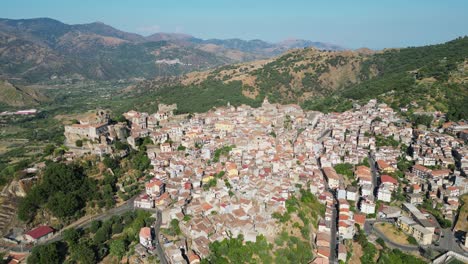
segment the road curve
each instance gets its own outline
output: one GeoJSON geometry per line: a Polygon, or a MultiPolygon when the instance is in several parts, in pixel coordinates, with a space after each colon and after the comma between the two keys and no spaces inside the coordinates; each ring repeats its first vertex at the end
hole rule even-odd
{"type": "MultiPolygon", "coordinates": [[[[63,231],[70,228],[85,228],[90,226],[92,221],[98,220],[103,221],[108,219],[116,215],[120,215],[130,211],[134,210],[134,201],[138,196],[138,194],[121,205],[110,209],[97,215],[92,216],[86,219],[79,219],[76,221],[65,227],[52,236],[51,238],[37,245],[41,245],[59,241],[63,239],[63,231]]],[[[162,264],[166,264],[168,263],[165,256],[164,251],[159,242],[159,231],[162,221],[162,212],[158,209],[149,209],[137,208],[139,209],[158,213],[157,214],[157,218],[155,222],[155,233],[158,242],[156,246],[158,255],[160,260],[162,264]]],[[[16,252],[30,252],[34,246],[28,245],[15,245],[11,246],[0,247],[2,249],[11,251],[16,252]]]]}

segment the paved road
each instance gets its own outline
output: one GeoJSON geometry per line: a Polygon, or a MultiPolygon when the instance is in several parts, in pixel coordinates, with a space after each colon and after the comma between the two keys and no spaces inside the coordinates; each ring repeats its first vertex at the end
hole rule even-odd
{"type": "Polygon", "coordinates": [[[394,223],[394,220],[386,219],[376,219],[374,220],[366,220],[364,227],[364,231],[366,234],[368,236],[374,233],[379,237],[383,239],[387,244],[394,248],[397,248],[403,251],[418,251],[420,247],[413,245],[404,245],[396,243],[389,239],[381,232],[377,229],[374,228],[374,224],[379,223],[394,223]]]}
{"type": "Polygon", "coordinates": [[[439,239],[439,246],[431,246],[431,248],[433,248],[437,250],[452,251],[463,255],[468,257],[468,253],[463,250],[457,242],[455,237],[454,234],[450,228],[446,228],[441,230],[443,235],[444,236],[439,239]]]}
{"type": "Polygon", "coordinates": [[[368,155],[369,164],[371,169],[372,175],[372,182],[373,188],[374,190],[377,186],[377,181],[379,177],[379,174],[375,165],[375,160],[372,154],[370,152],[368,155]]]}
{"type": "MultiPolygon", "coordinates": [[[[426,246],[421,247],[425,249],[430,248],[441,252],[452,251],[468,257],[468,253],[463,250],[456,241],[452,231],[448,228],[449,229],[443,229],[444,238],[441,238],[439,242],[439,246],[432,245],[426,246]]],[[[370,235],[371,233],[375,233],[379,237],[383,239],[388,245],[394,248],[397,248],[403,251],[419,251],[420,246],[412,245],[404,245],[396,243],[387,238],[383,233],[373,227],[373,224],[381,222],[389,222],[391,223],[395,221],[383,220],[376,220],[366,221],[364,228],[366,235],[370,235]]]]}
{"type": "Polygon", "coordinates": [[[160,261],[161,264],[166,264],[168,263],[163,249],[159,240],[160,236],[159,237],[160,228],[162,221],[162,212],[159,210],[157,210],[157,216],[154,228],[155,232],[156,243],[155,247],[156,246],[157,253],[159,257],[160,261]]]}
{"type": "Polygon", "coordinates": [[[137,195],[126,201],[124,204],[117,207],[112,208],[100,214],[91,217],[85,220],[84,221],[80,219],[73,223],[65,227],[61,230],[56,233],[52,238],[40,244],[45,244],[53,242],[62,240],[63,236],[63,231],[70,228],[83,229],[89,227],[93,221],[104,221],[110,219],[112,216],[119,215],[126,213],[126,212],[134,210],[134,200],[139,196],[137,195]]]}
{"type": "MultiPolygon", "coordinates": [[[[86,218],[81,218],[67,226],[55,233],[52,237],[45,241],[38,244],[46,244],[62,240],[63,238],[63,231],[70,228],[75,228],[80,229],[85,228],[90,226],[92,221],[96,220],[103,221],[108,219],[115,215],[120,215],[126,212],[130,211],[134,209],[133,205],[135,200],[138,195],[136,195],[121,205],[108,210],[97,215],[86,218]]],[[[12,251],[17,252],[28,252],[32,249],[33,245],[19,244],[21,245],[13,245],[9,246],[1,247],[3,249],[12,251]]]]}
{"type": "Polygon", "coordinates": [[[379,219],[367,219],[365,222],[364,227],[364,231],[368,237],[372,232],[373,230],[373,225],[376,223],[395,223],[395,220],[391,219],[383,219],[377,218],[379,219]]]}
{"type": "Polygon", "coordinates": [[[332,192],[334,196],[332,211],[331,225],[330,229],[331,233],[330,250],[329,264],[333,264],[337,263],[337,259],[336,261],[337,255],[337,242],[336,237],[338,220],[336,205],[337,207],[337,201],[335,195],[335,193],[329,188],[328,183],[327,181],[325,186],[327,190],[327,191],[332,192]]]}
{"type": "MultiPolygon", "coordinates": [[[[86,219],[80,219],[71,224],[59,231],[51,238],[39,244],[46,244],[62,240],[63,238],[63,230],[71,228],[85,228],[90,226],[92,221],[96,220],[100,221],[104,221],[110,218],[115,215],[120,215],[130,211],[134,210],[134,200],[139,196],[137,195],[126,201],[124,204],[108,210],[100,214],[90,217],[86,219]]],[[[157,213],[157,217],[154,228],[155,228],[155,234],[158,240],[156,247],[159,258],[162,264],[168,264],[164,252],[159,242],[159,232],[162,220],[162,214],[160,210],[156,209],[147,209],[139,208],[137,209],[145,210],[157,213]]],[[[13,245],[6,247],[0,247],[0,248],[16,252],[29,252],[33,246],[27,245],[13,245]]]]}
{"type": "Polygon", "coordinates": [[[332,263],[336,263],[337,243],[337,239],[336,235],[337,231],[337,212],[336,207],[333,207],[332,214],[331,234],[330,251],[330,255],[329,262],[332,263]]]}
{"type": "Polygon", "coordinates": [[[419,246],[413,245],[404,245],[396,243],[386,237],[385,234],[384,234],[377,229],[374,229],[372,225],[371,228],[371,229],[376,235],[384,240],[386,244],[393,248],[397,248],[403,251],[419,251],[419,246]]]}

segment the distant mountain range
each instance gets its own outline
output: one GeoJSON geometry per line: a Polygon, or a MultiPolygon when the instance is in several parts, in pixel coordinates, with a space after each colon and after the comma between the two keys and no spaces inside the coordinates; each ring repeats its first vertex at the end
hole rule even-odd
{"type": "Polygon", "coordinates": [[[294,48],[315,47],[319,49],[336,50],[344,49],[336,45],[305,40],[289,40],[278,43],[270,43],[260,40],[222,39],[211,39],[205,40],[188,35],[171,33],[157,33],[146,37],[133,33],[124,32],[102,23],[98,22],[88,24],[70,25],[48,18],[39,18],[35,19],[0,19],[0,79],[9,79],[14,82],[36,83],[53,80],[76,79],[109,80],[113,79],[150,78],[161,76],[172,76],[196,70],[202,70],[222,65],[268,58],[279,55],[288,50],[294,48]]]}

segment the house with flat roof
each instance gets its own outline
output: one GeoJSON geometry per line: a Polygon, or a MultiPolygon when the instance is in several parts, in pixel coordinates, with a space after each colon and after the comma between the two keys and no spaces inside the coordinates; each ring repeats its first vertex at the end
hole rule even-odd
{"type": "Polygon", "coordinates": [[[428,245],[432,243],[432,238],[433,234],[434,233],[420,225],[419,226],[418,224],[413,226],[413,237],[417,240],[420,245],[428,245]]]}
{"type": "Polygon", "coordinates": [[[405,232],[409,234],[412,234],[412,230],[414,225],[416,225],[416,222],[412,219],[408,217],[404,216],[400,216],[397,221],[397,226],[405,232]]]}

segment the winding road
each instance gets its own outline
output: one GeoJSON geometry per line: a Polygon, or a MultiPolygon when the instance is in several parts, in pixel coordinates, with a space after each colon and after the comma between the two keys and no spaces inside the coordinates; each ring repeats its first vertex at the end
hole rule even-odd
{"type": "MultiPolygon", "coordinates": [[[[63,231],[67,229],[72,228],[80,229],[89,227],[93,221],[104,221],[116,215],[121,215],[129,211],[135,210],[134,201],[138,196],[138,194],[121,205],[108,210],[97,215],[92,216],[88,217],[84,217],[63,228],[59,231],[55,233],[52,237],[45,241],[37,244],[41,245],[59,241],[63,239],[63,231]]],[[[162,213],[158,208],[154,209],[136,208],[139,210],[143,210],[152,212],[156,212],[157,216],[154,227],[155,231],[155,235],[157,240],[156,247],[157,253],[161,263],[166,264],[168,263],[165,256],[164,251],[159,242],[159,232],[162,221],[162,213]]],[[[21,245],[16,245],[0,247],[0,249],[8,250],[16,252],[30,252],[34,245],[23,245],[19,244],[21,245]]]]}
{"type": "Polygon", "coordinates": [[[403,251],[420,251],[421,248],[426,249],[431,249],[443,252],[452,251],[460,254],[468,258],[468,253],[463,250],[456,242],[452,232],[450,229],[443,229],[442,231],[444,234],[444,239],[439,240],[440,244],[439,246],[431,245],[427,246],[407,245],[399,244],[391,240],[384,234],[377,229],[373,227],[373,224],[378,223],[385,223],[383,222],[392,223],[395,221],[391,220],[386,220],[380,219],[382,220],[376,220],[366,221],[364,228],[364,230],[367,236],[373,233],[384,240],[386,244],[393,248],[397,248],[403,251]]]}

